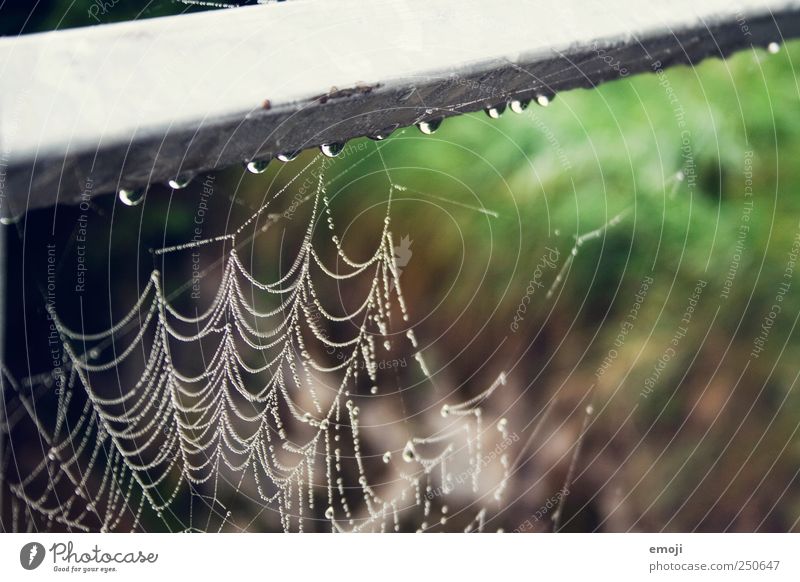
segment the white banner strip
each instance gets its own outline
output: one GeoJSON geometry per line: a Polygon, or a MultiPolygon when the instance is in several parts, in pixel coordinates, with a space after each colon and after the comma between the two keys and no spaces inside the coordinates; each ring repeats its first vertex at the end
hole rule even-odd
{"type": "Polygon", "coordinates": [[[505,580],[532,580],[550,576],[569,581],[583,575],[598,580],[800,580],[800,561],[797,550],[800,539],[797,534],[497,534],[475,535],[453,534],[337,535],[315,534],[207,534],[189,535],[167,534],[7,534],[0,536],[0,571],[3,580],[95,579],[121,581],[164,580],[247,580],[253,576],[261,580],[345,580],[349,582],[399,581],[408,582],[418,579],[486,581],[505,580]]]}

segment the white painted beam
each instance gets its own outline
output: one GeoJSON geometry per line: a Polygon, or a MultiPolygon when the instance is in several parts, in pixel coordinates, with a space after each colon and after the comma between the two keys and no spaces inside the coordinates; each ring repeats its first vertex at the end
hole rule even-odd
{"type": "Polygon", "coordinates": [[[0,217],[17,217],[29,209],[78,200],[90,176],[93,194],[165,180],[176,176],[385,131],[393,127],[476,110],[512,98],[522,99],[617,78],[621,66],[632,73],[649,69],[654,59],[664,64],[687,63],[757,44],[777,42],[800,33],[800,3],[796,0],[674,0],[668,3],[638,0],[507,0],[499,3],[482,0],[295,0],[288,2],[0,39],[0,159],[5,180],[0,181],[0,217]],[[620,62],[612,66],[604,56],[610,53],[620,62]]]}

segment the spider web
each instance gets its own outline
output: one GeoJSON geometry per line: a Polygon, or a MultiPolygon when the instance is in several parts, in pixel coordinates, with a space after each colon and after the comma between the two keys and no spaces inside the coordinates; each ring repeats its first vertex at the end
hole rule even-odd
{"type": "Polygon", "coordinates": [[[408,240],[396,248],[391,229],[392,195],[404,187],[390,182],[384,217],[373,253],[362,261],[349,255],[339,237],[321,171],[312,193],[299,202],[310,205],[310,216],[293,262],[273,280],[258,280],[239,255],[242,245],[288,216],[295,209],[271,212],[290,184],[316,163],[317,157],[233,233],[156,250],[161,257],[219,244],[223,247],[218,288],[206,309],[181,310],[166,290],[161,269],[154,269],[134,306],[109,329],[94,334],[71,329],[51,310],[65,353],[64,376],[49,374],[17,382],[4,368],[5,398],[3,476],[10,511],[5,530],[136,531],[282,530],[383,531],[446,529],[482,530],[488,513],[499,510],[510,469],[506,449],[515,440],[504,419],[487,420],[483,405],[506,381],[504,374],[472,399],[440,406],[427,434],[419,437],[394,369],[385,370],[384,355],[406,349],[422,390],[434,382],[409,318],[400,283],[401,254],[408,251],[408,240]],[[391,398],[408,438],[383,450],[369,450],[363,436],[393,422],[369,413],[380,398],[391,398]],[[331,281],[357,300],[348,308],[338,310],[322,281],[331,281]],[[19,443],[40,443],[41,457],[35,460],[19,443]],[[502,454],[484,454],[493,447],[502,454]]]}

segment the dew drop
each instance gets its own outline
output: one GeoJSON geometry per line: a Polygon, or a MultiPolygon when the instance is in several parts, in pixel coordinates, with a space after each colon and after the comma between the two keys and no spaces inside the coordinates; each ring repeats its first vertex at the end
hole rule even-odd
{"type": "Polygon", "coordinates": [[[372,140],[376,141],[380,141],[384,140],[390,136],[399,126],[395,124],[391,126],[379,131],[373,135],[367,136],[372,140]]]}
{"type": "Polygon", "coordinates": [[[502,103],[497,105],[492,106],[485,109],[485,113],[492,119],[497,119],[501,117],[506,108],[506,103],[502,103]]]}
{"type": "Polygon", "coordinates": [[[442,123],[443,119],[439,118],[440,119],[434,119],[421,122],[417,125],[418,129],[423,133],[427,135],[433,134],[438,130],[442,123]]]}
{"type": "Polygon", "coordinates": [[[450,414],[450,407],[446,404],[444,405],[443,405],[440,412],[442,417],[448,417],[450,414]]]}
{"type": "Polygon", "coordinates": [[[407,444],[403,451],[402,455],[405,462],[410,462],[414,460],[415,456],[412,448],[411,443],[407,443],[407,444]]]}
{"type": "Polygon", "coordinates": [[[780,50],[780,44],[776,42],[770,42],[767,47],[768,52],[771,54],[775,54],[779,52],[780,50]]]}
{"type": "Polygon", "coordinates": [[[246,166],[247,171],[253,174],[260,174],[264,173],[267,169],[269,164],[269,160],[265,160],[253,160],[247,163],[246,166]]]}
{"type": "Polygon", "coordinates": [[[325,517],[330,520],[332,520],[334,516],[334,509],[331,505],[326,509],[325,513],[325,517]]]}
{"type": "Polygon", "coordinates": [[[297,158],[300,152],[298,150],[293,152],[288,152],[279,154],[275,157],[280,161],[285,163],[292,161],[297,158]]]}
{"type": "Polygon", "coordinates": [[[387,451],[383,454],[382,459],[385,464],[387,464],[390,462],[392,455],[391,451],[387,451]]]}
{"type": "Polygon", "coordinates": [[[506,418],[502,418],[498,421],[497,425],[498,431],[503,432],[506,430],[507,426],[507,420],[506,418]]]}
{"type": "Polygon", "coordinates": [[[551,98],[544,94],[539,94],[536,96],[536,100],[539,105],[543,107],[547,107],[550,103],[551,102],[551,98]]]}
{"type": "Polygon", "coordinates": [[[515,99],[510,102],[509,107],[514,113],[521,114],[526,110],[530,103],[530,99],[524,100],[519,100],[515,99]]]}
{"type": "Polygon", "coordinates": [[[2,217],[1,219],[0,217],[0,225],[8,226],[13,225],[15,221],[11,218],[6,217],[2,217]]]}
{"type": "Polygon", "coordinates": [[[135,189],[129,189],[123,188],[118,191],[119,200],[124,204],[128,206],[138,206],[144,199],[147,191],[145,188],[135,189]]]}
{"type": "Polygon", "coordinates": [[[378,387],[376,386],[372,386],[370,390],[370,393],[373,394],[373,395],[378,393],[378,387]]]}
{"type": "Polygon", "coordinates": [[[344,148],[344,144],[340,143],[331,143],[327,144],[320,145],[320,150],[322,153],[324,155],[331,158],[338,156],[342,152],[344,148]]]}
{"type": "Polygon", "coordinates": [[[328,419],[322,419],[324,420],[320,421],[319,427],[323,430],[327,430],[329,426],[329,422],[328,419]]]}
{"type": "Polygon", "coordinates": [[[591,404],[586,407],[586,414],[588,415],[592,415],[594,412],[594,408],[591,404]]]}
{"type": "Polygon", "coordinates": [[[186,188],[190,184],[191,180],[191,176],[184,174],[182,174],[168,181],[168,186],[174,190],[178,190],[186,188]]]}

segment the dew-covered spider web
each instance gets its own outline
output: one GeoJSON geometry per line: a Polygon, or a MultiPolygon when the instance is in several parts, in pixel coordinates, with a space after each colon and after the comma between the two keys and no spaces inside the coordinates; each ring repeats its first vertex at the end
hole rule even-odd
{"type": "MultiPolygon", "coordinates": [[[[10,529],[21,531],[397,531],[438,530],[481,531],[488,516],[501,509],[515,436],[504,419],[486,414],[484,404],[506,384],[504,373],[469,399],[437,404],[435,418],[417,422],[397,378],[399,370],[418,379],[413,390],[425,390],[432,382],[421,343],[408,323],[409,306],[404,303],[391,218],[392,198],[403,187],[390,182],[381,224],[378,220],[372,252],[356,258],[342,242],[321,171],[310,193],[277,211],[285,186],[231,233],[153,250],[157,259],[218,248],[217,275],[203,273],[202,284],[216,287],[209,300],[175,301],[176,294],[186,298],[187,286],[167,290],[163,269],[154,267],[135,304],[107,330],[76,329],[60,319],[57,309],[49,309],[64,355],[63,367],[55,374],[17,380],[4,369],[5,402],[3,473],[11,503],[10,529]],[[270,281],[257,278],[241,255],[244,244],[294,215],[299,204],[308,208],[308,221],[288,263],[270,281]],[[17,453],[18,442],[39,443],[40,457],[17,453]],[[404,438],[398,441],[385,426],[401,427],[404,438]],[[381,398],[392,403],[375,411],[381,398]]],[[[295,175],[294,182],[318,161],[318,156],[295,175]]]]}

